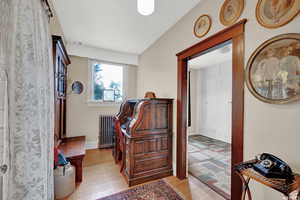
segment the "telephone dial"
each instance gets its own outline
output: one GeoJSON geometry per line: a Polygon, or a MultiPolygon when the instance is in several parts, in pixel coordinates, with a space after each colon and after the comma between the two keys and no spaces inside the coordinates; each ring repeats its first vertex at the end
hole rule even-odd
{"type": "Polygon", "coordinates": [[[259,173],[267,178],[271,178],[286,179],[287,182],[292,182],[294,179],[294,175],[290,167],[283,161],[272,154],[264,153],[258,156],[257,157],[257,163],[253,164],[253,169],[259,173]]]}

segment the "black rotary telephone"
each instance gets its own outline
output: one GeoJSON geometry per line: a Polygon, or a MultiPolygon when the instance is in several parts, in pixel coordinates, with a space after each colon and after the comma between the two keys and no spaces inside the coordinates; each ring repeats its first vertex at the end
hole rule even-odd
{"type": "Polygon", "coordinates": [[[267,153],[264,153],[257,157],[258,162],[254,164],[253,165],[253,169],[259,173],[267,178],[271,178],[286,179],[287,182],[291,182],[294,180],[294,176],[292,171],[290,167],[283,161],[275,156],[267,153]]]}

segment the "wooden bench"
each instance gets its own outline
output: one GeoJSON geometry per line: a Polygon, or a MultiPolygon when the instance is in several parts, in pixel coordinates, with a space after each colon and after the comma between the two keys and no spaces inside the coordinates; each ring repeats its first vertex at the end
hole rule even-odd
{"type": "Polygon", "coordinates": [[[76,182],[82,182],[82,165],[83,159],[85,156],[85,136],[77,136],[79,137],[74,137],[64,138],[61,143],[60,142],[59,148],[65,156],[75,168],[76,170],[76,182]]]}

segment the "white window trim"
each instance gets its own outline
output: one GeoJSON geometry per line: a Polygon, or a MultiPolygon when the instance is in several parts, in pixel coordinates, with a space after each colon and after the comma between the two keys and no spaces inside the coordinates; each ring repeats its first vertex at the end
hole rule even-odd
{"type": "Polygon", "coordinates": [[[111,107],[120,106],[122,102],[125,98],[126,96],[126,92],[125,88],[124,83],[125,70],[127,66],[126,64],[122,64],[105,61],[97,60],[93,59],[89,59],[88,64],[88,83],[87,90],[88,88],[87,95],[87,102],[88,106],[93,107],[111,107]],[[98,101],[94,100],[93,95],[94,86],[93,81],[93,70],[92,68],[95,63],[98,63],[107,64],[119,66],[123,68],[122,92],[123,96],[123,100],[121,101],[110,102],[98,101]]]}

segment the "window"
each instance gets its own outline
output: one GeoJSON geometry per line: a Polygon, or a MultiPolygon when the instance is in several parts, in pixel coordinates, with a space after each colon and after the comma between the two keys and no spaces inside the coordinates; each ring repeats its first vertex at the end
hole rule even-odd
{"type": "Polygon", "coordinates": [[[123,93],[123,66],[98,62],[92,62],[91,66],[92,84],[91,90],[92,96],[91,94],[92,101],[103,102],[118,102],[122,101],[123,93]]]}

